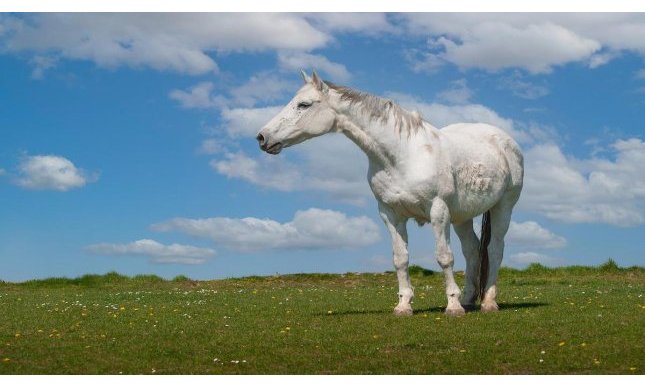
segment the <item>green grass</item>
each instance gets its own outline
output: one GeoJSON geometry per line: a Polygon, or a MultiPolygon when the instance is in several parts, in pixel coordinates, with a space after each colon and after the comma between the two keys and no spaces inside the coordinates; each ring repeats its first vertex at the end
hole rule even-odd
{"type": "Polygon", "coordinates": [[[472,312],[461,318],[448,318],[442,313],[445,301],[442,275],[419,267],[411,269],[416,294],[413,317],[396,317],[391,314],[398,298],[395,274],[307,274],[206,281],[194,281],[182,275],[168,281],[155,276],[89,275],[74,279],[56,278],[18,283],[0,283],[0,374],[424,374],[643,374],[644,358],[645,269],[636,267],[623,269],[610,262],[600,267],[576,267],[551,269],[536,264],[523,271],[504,268],[500,275],[499,313],[491,314],[472,312]]]}

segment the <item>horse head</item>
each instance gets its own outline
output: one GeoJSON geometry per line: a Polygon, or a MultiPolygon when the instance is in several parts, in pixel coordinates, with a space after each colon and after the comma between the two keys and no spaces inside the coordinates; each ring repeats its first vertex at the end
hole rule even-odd
{"type": "Polygon", "coordinates": [[[300,71],[305,83],[286,106],[261,129],[256,138],[262,151],[272,154],[278,154],[282,149],[299,143],[311,138],[330,132],[334,126],[336,114],[330,103],[329,94],[329,88],[321,78],[314,72],[310,78],[305,72],[300,71]]]}

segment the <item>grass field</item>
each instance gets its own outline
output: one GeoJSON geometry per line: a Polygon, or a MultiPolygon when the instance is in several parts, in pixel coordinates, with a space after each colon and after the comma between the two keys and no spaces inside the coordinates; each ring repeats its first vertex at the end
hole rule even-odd
{"type": "MultiPolygon", "coordinates": [[[[391,314],[397,300],[395,274],[308,274],[195,282],[182,276],[168,282],[154,276],[126,277],[113,273],[102,276],[89,275],[76,279],[52,279],[15,284],[0,282],[0,374],[418,374],[642,374],[645,363],[645,296],[645,268],[620,269],[611,262],[597,268],[575,267],[549,270],[536,264],[523,271],[504,269],[500,276],[499,312],[491,315],[474,311],[461,318],[448,318],[441,312],[445,305],[442,275],[414,267],[412,280],[415,287],[414,317],[397,317],[391,314]]],[[[463,284],[463,273],[457,280],[463,284]]]]}

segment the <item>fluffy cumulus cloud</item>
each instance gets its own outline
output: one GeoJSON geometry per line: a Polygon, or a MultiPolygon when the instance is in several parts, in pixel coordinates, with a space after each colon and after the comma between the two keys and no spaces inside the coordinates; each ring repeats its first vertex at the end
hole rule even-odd
{"type": "Polygon", "coordinates": [[[525,185],[519,204],[520,208],[538,212],[552,219],[569,223],[605,223],[618,226],[635,226],[645,224],[645,182],[642,178],[642,165],[645,165],[645,142],[639,139],[634,138],[627,140],[618,140],[611,145],[612,158],[595,157],[587,159],[578,159],[566,156],[559,147],[553,144],[539,144],[525,151],[525,185]]]}
{"type": "Polygon", "coordinates": [[[86,246],[86,251],[99,255],[122,256],[139,256],[148,257],[152,263],[200,264],[204,263],[208,258],[212,257],[216,254],[214,250],[207,248],[203,248],[187,245],[175,244],[165,245],[154,240],[147,239],[143,239],[125,244],[120,244],[102,243],[86,246]]]}
{"type": "Polygon", "coordinates": [[[331,35],[313,27],[303,15],[279,13],[184,13],[180,14],[164,13],[119,13],[109,14],[50,13],[25,16],[3,16],[0,21],[3,31],[2,50],[12,52],[32,52],[39,56],[46,52],[51,58],[60,58],[91,61],[102,67],[113,68],[121,66],[146,67],[195,75],[215,72],[219,67],[208,53],[212,52],[273,50],[310,50],[324,46],[332,39],[331,35]]]}
{"type": "Polygon", "coordinates": [[[437,96],[439,99],[449,103],[456,104],[464,104],[468,103],[473,95],[473,91],[469,88],[467,84],[467,80],[463,78],[452,82],[452,86],[449,88],[440,92],[437,96]]]}
{"type": "Polygon", "coordinates": [[[214,86],[212,82],[202,82],[193,86],[188,90],[182,90],[176,89],[171,91],[168,96],[179,103],[181,107],[188,109],[204,109],[213,108],[219,106],[223,103],[217,96],[213,96],[212,93],[214,86]]]}
{"type": "Polygon", "coordinates": [[[311,13],[304,16],[317,28],[323,31],[342,33],[359,33],[369,35],[377,35],[383,33],[398,33],[400,28],[391,23],[386,14],[381,13],[369,12],[350,13],[348,12],[323,12],[319,13],[311,13]]]}
{"type": "Polygon", "coordinates": [[[226,153],[223,159],[215,159],[210,162],[211,167],[221,174],[231,178],[239,178],[247,181],[259,186],[287,192],[296,190],[298,184],[301,176],[300,172],[293,164],[286,162],[283,158],[264,156],[255,158],[247,156],[244,152],[238,152],[236,153],[226,153]]]}
{"type": "Polygon", "coordinates": [[[607,63],[624,50],[645,54],[645,17],[641,14],[592,14],[584,13],[559,14],[509,13],[505,14],[483,13],[477,14],[469,13],[451,14],[415,13],[399,16],[401,23],[409,34],[424,35],[430,38],[427,50],[411,64],[418,69],[435,69],[443,63],[451,63],[465,69],[478,68],[493,71],[509,68],[521,68],[533,73],[549,73],[553,67],[573,62],[583,62],[594,68],[607,63]]]}
{"type": "Polygon", "coordinates": [[[235,107],[252,107],[258,104],[264,104],[272,102],[282,98],[288,92],[292,92],[297,90],[297,85],[293,80],[296,78],[292,76],[288,79],[281,78],[276,75],[269,72],[261,72],[252,76],[244,84],[231,88],[228,105],[235,107]]]}
{"type": "Polygon", "coordinates": [[[47,190],[66,191],[84,186],[89,182],[96,180],[96,176],[88,175],[78,168],[69,160],[61,156],[51,155],[26,156],[18,166],[18,173],[14,181],[15,184],[26,189],[37,190],[47,190]]]}
{"type": "Polygon", "coordinates": [[[254,138],[264,125],[268,123],[270,119],[282,110],[283,106],[268,106],[257,108],[224,108],[221,112],[221,117],[223,121],[223,128],[230,138],[254,138]]]}
{"type": "Polygon", "coordinates": [[[284,70],[296,71],[304,68],[308,73],[312,70],[316,70],[322,76],[328,76],[330,81],[337,82],[344,82],[350,79],[351,75],[345,66],[341,64],[333,62],[323,56],[300,52],[301,53],[280,53],[278,57],[278,63],[284,70]]]}
{"type": "Polygon", "coordinates": [[[338,200],[355,205],[364,205],[371,194],[366,179],[367,167],[367,159],[355,145],[343,136],[330,134],[304,143],[296,147],[287,149],[279,156],[272,156],[258,153],[258,156],[249,156],[241,152],[227,153],[221,158],[211,160],[211,167],[219,173],[231,178],[239,178],[261,187],[287,192],[300,191],[312,191],[325,193],[338,200]]]}
{"type": "Polygon", "coordinates": [[[567,242],[565,238],[557,235],[533,221],[528,221],[519,223],[511,221],[505,240],[510,246],[519,246],[523,248],[544,248],[548,249],[555,248],[561,248],[566,246],[567,242]]]}
{"type": "Polygon", "coordinates": [[[592,67],[604,65],[624,51],[645,53],[645,17],[641,14],[603,14],[455,13],[422,13],[387,15],[379,13],[333,13],[311,14],[278,13],[90,14],[60,14],[55,13],[23,16],[5,15],[0,18],[1,46],[4,51],[33,54],[34,77],[38,78],[61,59],[88,60],[102,67],[114,68],[119,66],[146,67],[196,75],[219,71],[211,53],[270,50],[286,53],[280,60],[287,67],[313,64],[339,81],[350,76],[344,66],[309,52],[328,45],[342,34],[380,35],[384,33],[428,37],[429,45],[412,62],[416,70],[433,69],[449,62],[465,69],[476,68],[495,71],[506,68],[521,68],[533,73],[545,73],[557,66],[573,62],[583,62],[592,67]]]}
{"type": "Polygon", "coordinates": [[[288,92],[292,92],[297,89],[297,84],[293,82],[293,77],[289,80],[280,78],[275,74],[264,72],[252,76],[243,84],[230,88],[224,93],[214,94],[215,85],[211,82],[201,82],[185,90],[175,89],[169,93],[169,98],[178,102],[181,107],[188,109],[207,109],[216,108],[220,109],[224,120],[229,122],[228,114],[240,116],[260,116],[263,111],[268,111],[267,107],[256,110],[252,109],[255,105],[268,103],[280,99],[288,92]]]}
{"type": "MultiPolygon", "coordinates": [[[[511,220],[508,231],[505,237],[506,246],[515,250],[531,249],[535,250],[550,249],[558,249],[567,246],[567,240],[563,237],[556,234],[534,221],[516,222],[511,220]]],[[[481,223],[475,219],[474,226],[475,232],[479,237],[480,233],[481,223]]]]}
{"type": "Polygon", "coordinates": [[[197,153],[199,154],[212,155],[218,153],[224,149],[224,145],[219,139],[215,138],[205,138],[197,149],[197,153]]]}
{"type": "Polygon", "coordinates": [[[509,133],[517,142],[530,142],[534,137],[526,131],[518,129],[512,119],[502,117],[493,110],[483,105],[474,103],[469,103],[470,91],[465,84],[463,86],[447,90],[440,93],[440,97],[445,100],[450,100],[452,103],[447,104],[434,102],[426,102],[414,96],[406,94],[393,92],[388,93],[387,96],[391,98],[409,110],[416,110],[429,122],[435,127],[440,128],[451,124],[465,122],[476,122],[487,123],[498,127],[509,133]]]}
{"type": "Polygon", "coordinates": [[[239,219],[219,217],[215,218],[195,219],[177,218],[153,225],[153,229],[157,231],[176,231],[185,233],[192,236],[210,239],[223,246],[236,251],[253,251],[271,249],[281,250],[292,249],[330,249],[359,247],[369,245],[379,240],[378,226],[370,219],[364,216],[356,217],[350,217],[341,212],[312,208],[307,210],[297,212],[291,221],[282,223],[269,219],[260,219],[251,217],[239,219]]]}

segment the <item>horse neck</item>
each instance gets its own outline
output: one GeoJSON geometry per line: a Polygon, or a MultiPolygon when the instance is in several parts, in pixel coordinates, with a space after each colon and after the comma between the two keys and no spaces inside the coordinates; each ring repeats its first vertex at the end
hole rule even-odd
{"type": "Polygon", "coordinates": [[[341,132],[351,140],[366,153],[371,164],[380,166],[384,168],[395,168],[402,160],[405,155],[411,140],[416,134],[412,133],[402,133],[394,128],[393,117],[387,120],[382,121],[371,117],[359,108],[342,101],[338,97],[336,100],[337,104],[336,109],[337,113],[336,126],[336,131],[341,132]]]}

